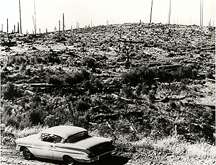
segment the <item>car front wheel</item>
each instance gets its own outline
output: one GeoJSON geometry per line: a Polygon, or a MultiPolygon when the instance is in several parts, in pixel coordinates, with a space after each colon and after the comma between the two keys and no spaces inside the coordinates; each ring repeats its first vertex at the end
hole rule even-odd
{"type": "Polygon", "coordinates": [[[23,157],[27,160],[29,160],[33,158],[33,156],[32,154],[27,148],[23,148],[23,157]]]}

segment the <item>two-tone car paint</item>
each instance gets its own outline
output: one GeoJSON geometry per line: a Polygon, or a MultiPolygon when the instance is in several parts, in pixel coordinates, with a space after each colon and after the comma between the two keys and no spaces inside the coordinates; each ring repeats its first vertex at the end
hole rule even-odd
{"type": "Polygon", "coordinates": [[[27,137],[16,140],[17,146],[17,150],[22,150],[22,147],[26,147],[35,157],[50,159],[59,160],[63,160],[65,156],[69,156],[75,160],[79,162],[93,162],[97,160],[102,156],[108,154],[112,153],[111,152],[110,150],[106,152],[100,154],[93,157],[89,156],[91,155],[89,148],[108,142],[111,142],[112,140],[107,138],[97,137],[91,137],[83,139],[73,143],[67,143],[65,142],[67,138],[68,137],[79,132],[88,131],[84,129],[79,127],[69,126],[57,126],[59,127],[54,127],[46,130],[38,134],[29,136],[27,137]],[[44,141],[41,140],[41,136],[44,132],[45,133],[56,135],[62,137],[61,141],[57,143],[53,143],[44,141]]]}

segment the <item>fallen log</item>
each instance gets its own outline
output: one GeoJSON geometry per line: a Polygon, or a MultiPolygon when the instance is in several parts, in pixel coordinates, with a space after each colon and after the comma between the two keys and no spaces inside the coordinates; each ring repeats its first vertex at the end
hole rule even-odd
{"type": "Polygon", "coordinates": [[[216,106],[212,104],[208,104],[196,103],[184,103],[184,105],[189,106],[196,106],[207,107],[211,108],[214,113],[215,111],[216,106]]]}

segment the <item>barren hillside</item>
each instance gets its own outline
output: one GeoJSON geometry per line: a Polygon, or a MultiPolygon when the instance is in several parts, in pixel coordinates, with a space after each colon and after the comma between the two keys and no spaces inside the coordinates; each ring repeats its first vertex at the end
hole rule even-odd
{"type": "MultiPolygon", "coordinates": [[[[215,117],[215,28],[209,27],[201,28],[197,26],[169,25],[155,24],[124,24],[120,25],[98,26],[93,28],[77,29],[63,33],[55,32],[35,35],[1,34],[0,47],[1,81],[2,89],[1,106],[1,122],[6,125],[21,129],[38,125],[51,126],[62,124],[72,124],[84,127],[100,135],[113,137],[122,154],[142,161],[152,159],[139,153],[146,153],[151,152],[130,145],[145,138],[151,138],[155,140],[172,136],[177,136],[187,142],[193,143],[202,141],[214,145],[215,117]]],[[[153,147],[154,153],[159,154],[153,147]]]]}

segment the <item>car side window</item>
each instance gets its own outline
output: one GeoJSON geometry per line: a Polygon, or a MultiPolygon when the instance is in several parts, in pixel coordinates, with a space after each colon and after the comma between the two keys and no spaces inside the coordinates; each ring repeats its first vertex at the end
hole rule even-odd
{"type": "Polygon", "coordinates": [[[65,141],[65,143],[74,143],[75,141],[74,136],[69,136],[65,141]]]}
{"type": "Polygon", "coordinates": [[[51,134],[43,133],[41,135],[41,140],[47,142],[53,143],[57,143],[61,142],[62,138],[62,137],[55,135],[51,134]]]}
{"type": "Polygon", "coordinates": [[[69,136],[65,141],[65,143],[75,143],[76,142],[87,138],[91,136],[88,135],[88,132],[84,132],[86,131],[82,132],[81,132],[74,135],[69,136]]]}

